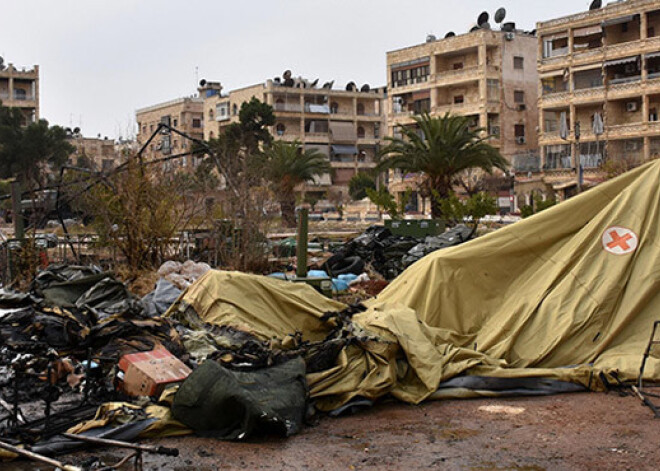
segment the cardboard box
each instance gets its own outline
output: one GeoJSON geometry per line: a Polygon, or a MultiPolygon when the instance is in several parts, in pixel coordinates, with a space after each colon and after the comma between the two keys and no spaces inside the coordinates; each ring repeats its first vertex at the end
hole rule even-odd
{"type": "Polygon", "coordinates": [[[161,394],[165,387],[173,383],[181,382],[189,376],[192,370],[164,348],[160,348],[152,351],[125,355],[120,359],[119,368],[124,374],[121,386],[123,391],[130,396],[157,396],[161,394]]]}

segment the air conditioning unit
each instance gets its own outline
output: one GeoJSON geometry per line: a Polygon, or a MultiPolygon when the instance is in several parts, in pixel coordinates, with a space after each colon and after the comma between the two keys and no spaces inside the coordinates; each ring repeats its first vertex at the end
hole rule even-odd
{"type": "Polygon", "coordinates": [[[638,107],[638,106],[637,102],[627,102],[626,105],[626,111],[629,112],[633,112],[637,111],[638,107]]]}
{"type": "Polygon", "coordinates": [[[507,41],[511,41],[515,39],[515,33],[513,32],[506,32],[505,34],[505,38],[507,41]]]}
{"type": "Polygon", "coordinates": [[[495,125],[494,125],[490,127],[490,134],[494,136],[499,136],[500,134],[500,127],[495,125]]]}
{"type": "Polygon", "coordinates": [[[517,136],[516,138],[516,142],[518,145],[522,145],[526,143],[526,138],[523,136],[517,136]]]}

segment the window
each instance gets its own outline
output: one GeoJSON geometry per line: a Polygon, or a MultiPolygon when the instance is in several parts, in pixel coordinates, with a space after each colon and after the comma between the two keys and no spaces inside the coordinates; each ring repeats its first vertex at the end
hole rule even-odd
{"type": "Polygon", "coordinates": [[[514,133],[517,140],[521,138],[525,139],[525,125],[523,124],[515,124],[514,127],[514,133]]]}
{"type": "Polygon", "coordinates": [[[173,121],[173,126],[176,127],[178,126],[178,119],[175,118],[173,121]]]}
{"type": "Polygon", "coordinates": [[[380,123],[374,123],[374,137],[375,139],[379,139],[380,133],[380,123]]]}
{"type": "Polygon", "coordinates": [[[209,109],[208,116],[209,114],[209,119],[212,120],[213,120],[214,116],[214,112],[213,109],[209,109]]]}
{"type": "Polygon", "coordinates": [[[220,103],[216,105],[216,119],[217,121],[221,121],[226,120],[230,118],[229,113],[229,103],[227,102],[223,102],[225,103],[220,103]]]}
{"type": "Polygon", "coordinates": [[[357,114],[360,115],[364,115],[365,113],[365,108],[363,103],[358,103],[357,106],[357,114]]]}
{"type": "Polygon", "coordinates": [[[238,113],[238,108],[237,104],[233,104],[232,107],[232,113],[235,117],[238,113]]]}
{"type": "Polygon", "coordinates": [[[487,95],[488,101],[493,102],[499,102],[500,98],[500,91],[499,80],[495,79],[487,79],[487,95]]]}
{"type": "Polygon", "coordinates": [[[524,104],[525,100],[525,96],[524,91],[519,90],[515,90],[514,93],[514,99],[515,103],[520,104],[524,104]]]}
{"type": "Polygon", "coordinates": [[[338,112],[338,105],[336,102],[332,102],[330,108],[330,112],[333,114],[337,114],[338,112]]]}
{"type": "Polygon", "coordinates": [[[520,56],[514,56],[514,69],[518,69],[520,70],[524,69],[524,58],[520,56]]]}
{"type": "Polygon", "coordinates": [[[276,127],[276,132],[278,136],[283,136],[285,132],[286,128],[284,124],[280,123],[278,123],[276,127]]]}
{"type": "Polygon", "coordinates": [[[357,137],[360,138],[364,138],[365,136],[365,131],[364,127],[360,126],[358,126],[357,131],[357,137]]]}
{"type": "Polygon", "coordinates": [[[199,119],[193,119],[192,122],[192,127],[195,128],[200,128],[201,126],[201,120],[199,119]]]}
{"type": "Polygon", "coordinates": [[[458,96],[454,96],[453,99],[454,104],[463,104],[464,102],[464,96],[462,95],[456,95],[458,96]]]}

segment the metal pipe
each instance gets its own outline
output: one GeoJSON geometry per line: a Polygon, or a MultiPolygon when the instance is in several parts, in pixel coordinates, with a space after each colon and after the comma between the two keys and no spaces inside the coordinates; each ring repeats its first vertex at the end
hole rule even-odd
{"type": "Polygon", "coordinates": [[[30,451],[20,448],[14,446],[1,441],[0,442],[0,447],[17,455],[25,457],[34,461],[42,462],[60,469],[63,471],[82,471],[82,468],[64,463],[30,451]]]}
{"type": "Polygon", "coordinates": [[[308,208],[301,208],[298,213],[298,229],[296,249],[297,261],[297,269],[296,273],[298,278],[303,278],[307,276],[307,262],[308,240],[308,208]]]}

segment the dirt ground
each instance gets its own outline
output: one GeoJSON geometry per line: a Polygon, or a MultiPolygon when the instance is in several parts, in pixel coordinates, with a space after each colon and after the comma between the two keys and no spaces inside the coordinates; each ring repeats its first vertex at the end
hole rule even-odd
{"type": "MultiPolygon", "coordinates": [[[[179,458],[163,458],[152,455],[145,456],[144,470],[283,470],[403,470],[430,469],[483,471],[492,470],[539,470],[608,469],[658,469],[660,465],[660,421],[634,397],[621,397],[617,394],[582,393],[543,397],[441,401],[412,406],[396,403],[385,403],[353,416],[321,419],[317,425],[308,427],[299,435],[286,439],[269,439],[243,443],[225,442],[194,437],[154,440],[149,442],[180,448],[179,458]]],[[[118,461],[126,453],[113,450],[96,450],[96,453],[80,453],[66,457],[67,461],[79,464],[91,456],[99,456],[108,464],[118,461]]],[[[46,470],[51,468],[24,463],[0,464],[2,471],[46,470]]],[[[120,469],[133,469],[127,465],[120,469]]]]}

